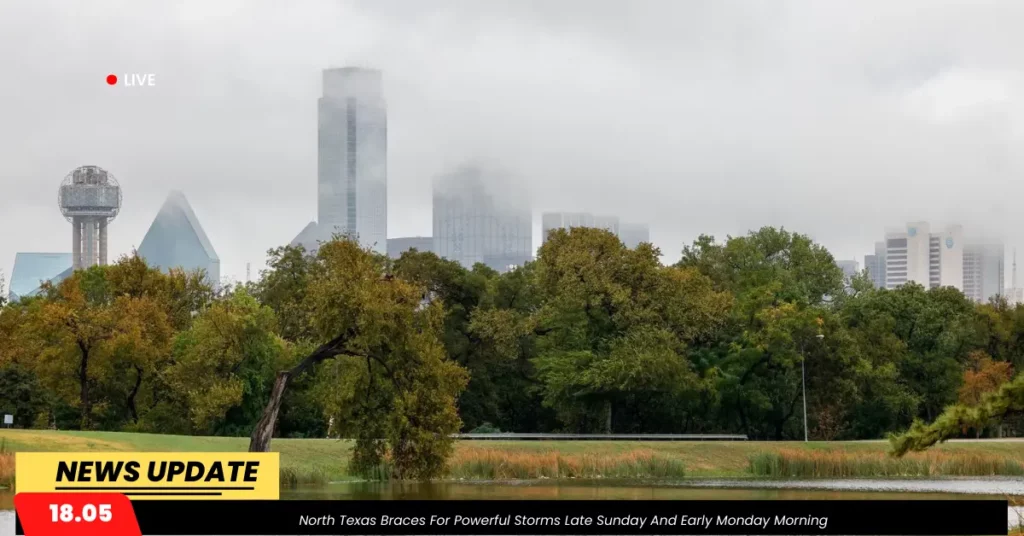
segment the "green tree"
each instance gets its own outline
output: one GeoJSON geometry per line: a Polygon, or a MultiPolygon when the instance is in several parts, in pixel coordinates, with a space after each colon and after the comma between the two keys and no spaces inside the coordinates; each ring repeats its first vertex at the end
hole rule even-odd
{"type": "MultiPolygon", "coordinates": [[[[696,270],[708,277],[720,291],[732,293],[736,299],[728,325],[704,355],[706,376],[713,379],[720,406],[720,418],[727,429],[737,427],[749,436],[781,438],[803,435],[796,423],[802,412],[802,365],[806,359],[809,376],[813,379],[818,370],[825,370],[825,362],[842,355],[839,346],[846,340],[837,333],[822,333],[819,321],[828,314],[830,300],[844,295],[843,275],[829,252],[806,236],[780,229],[765,227],[741,237],[728,237],[724,243],[716,242],[713,237],[703,235],[691,246],[685,248],[677,267],[696,270]],[[824,335],[824,341],[819,341],[817,335],[824,335]]],[[[827,388],[812,381],[812,393],[827,388]]]]}
{"type": "Polygon", "coordinates": [[[291,379],[313,368],[323,369],[326,361],[337,360],[335,373],[343,382],[336,390],[342,397],[345,385],[361,387],[348,389],[354,398],[345,399],[345,416],[362,422],[353,459],[358,469],[378,465],[389,457],[395,476],[402,478],[427,478],[438,475],[452,447],[450,435],[460,428],[455,402],[467,379],[464,369],[447,358],[440,338],[445,314],[440,304],[428,302],[423,288],[384,272],[388,262],[350,240],[338,239],[321,245],[310,272],[306,290],[296,312],[310,324],[302,329],[311,333],[313,349],[292,368],[278,373],[267,405],[251,436],[250,451],[268,451],[284,393],[291,379]]]}
{"type": "Polygon", "coordinates": [[[163,371],[168,384],[187,401],[190,419],[195,430],[202,434],[240,435],[251,429],[259,418],[268,399],[270,386],[277,370],[288,364],[288,350],[286,344],[276,333],[277,325],[273,311],[261,305],[243,289],[238,289],[224,299],[213,304],[197,316],[190,329],[179,334],[174,345],[174,361],[163,371]]]}
{"type": "Polygon", "coordinates": [[[630,393],[680,392],[697,389],[698,380],[687,357],[686,345],[711,336],[727,317],[730,302],[729,295],[713,291],[711,282],[693,269],[665,268],[658,262],[659,250],[646,243],[633,250],[626,248],[613,234],[599,229],[576,228],[552,232],[538,253],[537,267],[538,289],[544,304],[535,316],[538,354],[534,361],[544,388],[545,402],[559,411],[561,420],[574,429],[613,431],[614,404],[630,393]]]}
{"type": "Polygon", "coordinates": [[[902,434],[892,435],[890,439],[893,455],[902,456],[908,452],[922,451],[936,444],[962,435],[971,429],[981,429],[993,423],[1024,412],[1024,374],[1018,374],[1016,378],[1002,385],[998,390],[984,394],[979,404],[973,406],[958,404],[948,407],[930,424],[926,424],[920,420],[915,420],[911,428],[902,434]]]}

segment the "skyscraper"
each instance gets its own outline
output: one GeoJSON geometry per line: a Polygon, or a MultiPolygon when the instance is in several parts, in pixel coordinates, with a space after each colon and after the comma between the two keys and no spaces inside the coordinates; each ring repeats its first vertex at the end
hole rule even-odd
{"type": "Polygon", "coordinates": [[[438,178],[434,185],[433,206],[433,251],[441,257],[456,261],[468,268],[479,262],[499,271],[505,271],[515,266],[519,266],[532,259],[532,213],[528,204],[518,191],[510,188],[517,182],[504,178],[498,177],[475,166],[467,166],[438,178]]]}
{"type": "Polygon", "coordinates": [[[389,238],[387,242],[388,256],[396,260],[404,253],[411,249],[415,249],[419,252],[433,252],[433,237],[414,236],[416,237],[403,237],[389,238]]]}
{"type": "Polygon", "coordinates": [[[619,226],[618,236],[625,246],[632,249],[637,247],[641,243],[650,242],[650,233],[648,225],[644,224],[628,223],[620,223],[619,226]]]}
{"type": "Polygon", "coordinates": [[[352,67],[328,69],[323,72],[323,95],[319,100],[318,183],[318,207],[317,236],[319,240],[328,240],[335,233],[358,238],[360,244],[383,254],[387,253],[387,128],[386,105],[383,97],[382,74],[377,70],[352,67]]]}
{"type": "Polygon", "coordinates": [[[847,281],[851,280],[859,271],[859,263],[854,260],[837,260],[836,262],[837,266],[841,269],[847,281]]]}
{"type": "Polygon", "coordinates": [[[886,288],[895,288],[907,282],[915,282],[927,288],[942,286],[949,286],[963,290],[963,232],[959,225],[950,226],[938,233],[931,233],[928,222],[913,222],[907,224],[905,230],[887,232],[886,237],[886,288]]]}
{"type": "Polygon", "coordinates": [[[138,255],[146,260],[149,265],[167,270],[171,268],[182,268],[188,271],[199,269],[205,271],[209,283],[216,288],[220,283],[220,267],[219,258],[189,203],[181,192],[175,191],[169,194],[138,248],[138,255]]]}
{"type": "Polygon", "coordinates": [[[875,255],[865,255],[865,268],[868,272],[868,276],[872,282],[875,288],[886,288],[886,242],[875,242],[875,255]]]}
{"type": "Polygon", "coordinates": [[[969,243],[964,246],[963,261],[963,291],[966,296],[979,303],[986,303],[990,298],[1004,293],[1004,248],[1002,244],[982,243],[969,243]]]}
{"type": "Polygon", "coordinates": [[[595,216],[589,213],[548,212],[542,214],[541,218],[542,222],[542,244],[546,242],[549,234],[552,230],[559,229],[569,229],[575,227],[585,227],[605,229],[617,235],[619,231],[619,221],[617,217],[611,216],[595,216]]]}

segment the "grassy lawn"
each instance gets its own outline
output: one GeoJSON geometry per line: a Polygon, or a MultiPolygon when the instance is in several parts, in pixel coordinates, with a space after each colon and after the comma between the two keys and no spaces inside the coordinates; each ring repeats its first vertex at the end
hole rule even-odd
{"type": "MultiPolygon", "coordinates": [[[[489,459],[493,470],[494,460],[513,459],[528,465],[533,458],[542,463],[555,458],[564,462],[583,461],[589,468],[619,465],[621,461],[638,457],[670,460],[684,468],[686,477],[749,477],[751,456],[767,453],[781,453],[788,456],[815,455],[839,452],[854,456],[878,456],[887,452],[887,442],[649,442],[627,441],[459,441],[453,461],[479,464],[481,459],[489,459]]],[[[248,438],[201,437],[130,433],[23,430],[0,430],[0,439],[8,451],[188,451],[205,452],[247,450],[248,438]]],[[[274,439],[273,449],[280,452],[282,468],[301,474],[319,473],[334,481],[352,479],[346,469],[351,447],[351,442],[325,439],[274,439]]],[[[945,443],[933,449],[936,455],[996,457],[1024,464],[1024,444],[1009,442],[945,443]]],[[[468,478],[473,478],[474,470],[461,471],[468,478]]]]}

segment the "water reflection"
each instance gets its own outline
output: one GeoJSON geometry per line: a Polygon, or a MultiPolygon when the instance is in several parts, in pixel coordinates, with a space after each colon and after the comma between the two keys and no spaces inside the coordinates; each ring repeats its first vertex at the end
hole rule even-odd
{"type": "Polygon", "coordinates": [[[336,483],[325,487],[283,491],[283,499],[380,500],[422,499],[441,500],[478,499],[565,500],[852,500],[865,499],[894,500],[933,499],[961,500],[965,493],[974,497],[1002,499],[1010,495],[1024,497],[1024,479],[1008,480],[973,480],[922,480],[900,481],[864,480],[776,481],[754,480],[702,480],[660,483],[610,480],[479,482],[395,483],[361,482],[336,483]]]}
{"type": "MultiPolygon", "coordinates": [[[[587,481],[450,482],[410,483],[348,482],[321,487],[282,491],[282,500],[394,500],[417,499],[446,500],[488,499],[495,500],[769,500],[856,500],[860,499],[901,500],[933,499],[952,500],[975,498],[1006,499],[1012,495],[1015,501],[1024,501],[1024,478],[1009,479],[874,480],[771,481],[767,480],[699,480],[680,482],[649,482],[601,480],[587,481]]],[[[0,534],[14,534],[13,494],[0,492],[0,534]]],[[[1024,505],[1008,509],[1008,527],[1019,525],[1024,517],[1024,505]]]]}

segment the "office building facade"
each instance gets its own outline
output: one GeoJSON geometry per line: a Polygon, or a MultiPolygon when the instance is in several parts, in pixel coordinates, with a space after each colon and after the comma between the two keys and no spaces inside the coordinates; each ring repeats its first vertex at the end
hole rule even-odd
{"type": "Polygon", "coordinates": [[[323,95],[318,102],[318,211],[315,240],[309,243],[328,240],[335,234],[357,238],[360,244],[383,254],[387,254],[387,118],[381,72],[377,70],[349,67],[323,71],[323,95]]]}
{"type": "Polygon", "coordinates": [[[854,260],[837,260],[836,263],[843,273],[848,283],[859,271],[859,263],[854,260]]]}
{"type": "Polygon", "coordinates": [[[389,238],[387,241],[388,256],[394,259],[398,258],[404,253],[412,249],[422,252],[433,252],[433,237],[415,236],[417,237],[403,237],[389,238]]]}
{"type": "Polygon", "coordinates": [[[964,246],[963,259],[963,291],[966,296],[979,303],[987,303],[991,298],[1004,294],[1004,270],[1005,263],[1004,248],[1002,244],[970,243],[964,246]]]}
{"type": "Polygon", "coordinates": [[[500,195],[494,190],[499,184],[510,185],[515,181],[500,181],[486,176],[483,169],[473,166],[466,166],[435,181],[433,199],[433,251],[440,256],[458,262],[469,269],[478,262],[503,272],[532,260],[532,213],[527,203],[514,201],[515,196],[500,195]]]}
{"type": "Polygon", "coordinates": [[[580,227],[597,228],[607,230],[612,233],[618,235],[619,231],[619,221],[617,217],[611,216],[595,216],[589,213],[551,212],[542,213],[541,221],[542,225],[542,244],[546,242],[550,232],[557,229],[570,229],[574,227],[580,227]]]}
{"type": "Polygon", "coordinates": [[[868,277],[875,288],[886,288],[886,242],[875,242],[875,254],[865,256],[865,267],[868,277]]]}
{"type": "Polygon", "coordinates": [[[645,224],[631,223],[620,223],[619,226],[618,236],[625,246],[632,249],[637,247],[642,243],[650,243],[650,233],[649,226],[645,224]]]}
{"type": "Polygon", "coordinates": [[[951,226],[934,233],[927,222],[913,222],[907,224],[904,230],[887,232],[886,237],[886,273],[885,280],[886,288],[892,289],[909,282],[915,282],[927,288],[942,286],[949,286],[963,290],[963,235],[961,226],[951,226]]]}

